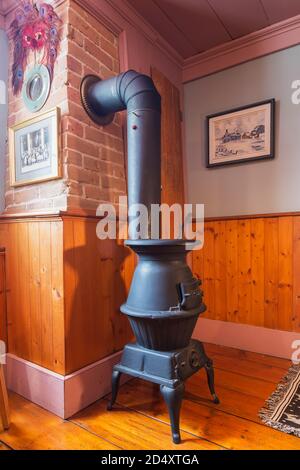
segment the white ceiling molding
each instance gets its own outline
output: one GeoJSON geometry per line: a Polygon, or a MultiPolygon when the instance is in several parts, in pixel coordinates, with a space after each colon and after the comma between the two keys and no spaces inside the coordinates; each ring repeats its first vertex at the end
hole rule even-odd
{"type": "Polygon", "coordinates": [[[274,24],[263,29],[226,43],[184,60],[183,71],[183,83],[185,83],[245,62],[291,47],[300,43],[300,14],[287,20],[274,24]]]}

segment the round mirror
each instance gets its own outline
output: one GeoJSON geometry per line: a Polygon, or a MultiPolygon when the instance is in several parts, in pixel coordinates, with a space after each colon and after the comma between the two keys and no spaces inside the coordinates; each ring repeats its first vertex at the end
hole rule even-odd
{"type": "Polygon", "coordinates": [[[40,98],[43,88],[43,83],[41,75],[37,74],[35,74],[29,82],[28,85],[29,96],[31,100],[35,101],[40,98]]]}
{"type": "Polygon", "coordinates": [[[23,100],[27,108],[32,112],[38,111],[43,107],[47,100],[49,95],[51,83],[50,74],[48,68],[44,65],[38,64],[33,67],[29,69],[26,74],[23,86],[22,93],[23,100]]]}

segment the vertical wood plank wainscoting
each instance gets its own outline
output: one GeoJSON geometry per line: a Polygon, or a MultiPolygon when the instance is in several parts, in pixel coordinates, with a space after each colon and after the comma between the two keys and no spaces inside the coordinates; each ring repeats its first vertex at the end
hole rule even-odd
{"type": "Polygon", "coordinates": [[[127,319],[119,314],[119,307],[125,300],[130,283],[135,261],[129,250],[114,240],[100,241],[96,235],[97,218],[90,217],[72,217],[68,216],[32,217],[8,220],[4,218],[0,221],[0,246],[5,247],[6,255],[8,351],[14,355],[62,375],[67,375],[120,350],[131,337],[131,332],[127,319]]]}
{"type": "Polygon", "coordinates": [[[135,265],[135,256],[122,242],[115,240],[99,240],[96,235],[96,227],[99,219],[78,217],[63,217],[64,235],[64,263],[65,309],[66,363],[66,372],[70,373],[122,349],[127,342],[131,340],[132,334],[127,317],[120,313],[120,307],[127,297],[135,265]]]}
{"type": "Polygon", "coordinates": [[[62,260],[63,232],[62,221],[58,218],[49,218],[45,217],[40,219],[30,218],[15,220],[0,221],[0,245],[5,247],[6,259],[7,315],[8,351],[12,354],[59,373],[65,373],[64,342],[64,289],[62,275],[62,260]]]}
{"type": "MultiPolygon", "coordinates": [[[[233,217],[205,220],[204,249],[192,252],[192,264],[195,275],[203,280],[204,300],[208,311],[202,316],[206,320],[198,325],[198,335],[202,324],[203,329],[212,326],[213,333],[218,339],[228,333],[230,324],[235,335],[253,335],[252,342],[256,343],[255,334],[259,350],[259,335],[263,334],[264,341],[275,342],[282,338],[282,345],[278,344],[277,353],[281,355],[280,346],[284,357],[292,353],[292,339],[299,339],[300,327],[300,213],[274,215],[233,217]],[[211,319],[216,323],[208,323],[211,319]],[[275,332],[282,333],[281,337],[275,332]]],[[[257,351],[267,352],[269,349],[257,351]]],[[[270,346],[270,352],[275,349],[270,346]]],[[[212,340],[211,336],[206,340],[212,340]]]]}

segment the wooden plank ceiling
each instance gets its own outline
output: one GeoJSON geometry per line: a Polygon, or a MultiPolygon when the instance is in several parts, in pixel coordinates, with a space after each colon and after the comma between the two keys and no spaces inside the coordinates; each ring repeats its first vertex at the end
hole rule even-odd
{"type": "Polygon", "coordinates": [[[261,29],[275,23],[300,14],[300,0],[173,0],[127,0],[183,57],[187,58],[221,44],[261,29]]]}

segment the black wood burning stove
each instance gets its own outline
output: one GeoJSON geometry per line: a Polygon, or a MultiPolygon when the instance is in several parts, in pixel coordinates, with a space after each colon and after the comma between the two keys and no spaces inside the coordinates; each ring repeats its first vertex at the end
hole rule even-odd
{"type": "MultiPolygon", "coordinates": [[[[112,397],[108,409],[111,409],[116,400],[121,373],[123,373],[159,384],[161,392],[168,406],[174,443],[180,443],[179,419],[185,380],[202,368],[206,369],[209,388],[215,404],[219,403],[214,388],[214,374],[212,362],[206,355],[202,343],[191,338],[198,316],[207,309],[202,301],[202,292],[199,287],[200,281],[194,277],[186,262],[187,249],[186,240],[140,239],[133,229],[126,244],[137,253],[139,261],[135,271],[127,302],[121,306],[121,311],[127,315],[136,338],[136,343],[125,345],[121,363],[114,367],[112,379],[112,397]]],[[[127,109],[128,121],[128,205],[143,204],[151,211],[151,204],[160,204],[161,199],[160,164],[160,97],[150,77],[129,71],[114,78],[102,81],[97,77],[89,75],[83,79],[81,87],[82,104],[91,118],[102,126],[113,120],[113,113],[127,109]]],[[[149,234],[151,230],[151,220],[149,220],[149,234]]]]}

